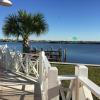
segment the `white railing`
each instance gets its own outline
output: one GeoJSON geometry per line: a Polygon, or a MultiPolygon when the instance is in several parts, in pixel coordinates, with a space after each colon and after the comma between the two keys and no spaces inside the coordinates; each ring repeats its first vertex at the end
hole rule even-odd
{"type": "Polygon", "coordinates": [[[88,68],[86,66],[82,65],[79,65],[75,66],[75,74],[74,76],[70,75],[72,76],[58,76],[58,78],[60,82],[60,92],[62,99],[63,100],[72,100],[70,99],[75,100],[93,100],[93,98],[92,94],[94,94],[99,100],[100,98],[100,87],[98,86],[89,79],[88,78],[88,68]],[[63,88],[61,84],[61,80],[71,80],[70,84],[69,89],[67,89],[63,88]],[[66,95],[65,93],[66,91],[66,95]]]}
{"type": "Polygon", "coordinates": [[[44,52],[40,52],[40,54],[26,54],[28,53],[23,54],[18,52],[10,52],[10,51],[6,44],[5,46],[0,46],[0,66],[4,67],[8,70],[12,70],[16,72],[16,73],[20,73],[24,74],[25,78],[27,76],[32,76],[31,78],[35,77],[37,79],[40,84],[41,90],[42,100],[59,100],[59,91],[62,99],[63,100],[93,100],[92,93],[99,99],[100,99],[100,87],[98,86],[89,79],[88,78],[88,69],[86,66],[82,65],[79,64],[75,66],[75,75],[58,75],[58,71],[56,67],[51,67],[50,63],[45,55],[45,53],[44,52]],[[66,80],[64,81],[70,80],[70,83],[69,88],[62,87],[62,80],[66,80]]]}
{"type": "Polygon", "coordinates": [[[27,54],[29,53],[21,54],[16,53],[15,58],[15,64],[16,62],[15,66],[16,64],[15,68],[17,73],[20,73],[25,75],[26,76],[30,77],[30,76],[35,78],[37,81],[39,77],[39,57],[38,53],[37,56],[33,54],[27,54]]]}
{"type": "Polygon", "coordinates": [[[42,100],[59,100],[59,86],[57,76],[58,78],[58,72],[56,67],[51,67],[51,66],[46,56],[45,57],[45,53],[42,51],[41,53],[40,51],[39,62],[39,77],[40,75],[39,79],[41,88],[42,96],[42,100]]]}
{"type": "Polygon", "coordinates": [[[10,53],[9,49],[8,49],[7,45],[1,45],[0,48],[0,62],[1,66],[6,68],[7,70],[9,68],[10,69],[13,65],[12,61],[13,63],[13,57],[10,53]]]}
{"type": "Polygon", "coordinates": [[[39,55],[37,54],[38,55],[34,54],[36,55],[30,54],[26,54],[28,53],[23,54],[18,52],[13,51],[12,53],[7,46],[8,45],[4,45],[0,46],[0,61],[1,67],[7,68],[5,69],[7,70],[16,71],[14,72],[25,74],[26,76],[30,75],[37,78],[38,80],[39,76],[38,72],[39,70],[39,63],[38,65],[39,61],[39,55]],[[34,58],[36,59],[33,59],[34,58]]]}
{"type": "Polygon", "coordinates": [[[83,85],[87,87],[99,100],[100,98],[100,87],[98,86],[90,80],[88,78],[80,77],[79,78],[81,85],[83,85]]]}
{"type": "Polygon", "coordinates": [[[48,72],[51,66],[49,64],[44,52],[40,52],[39,61],[39,80],[42,94],[42,99],[44,100],[48,100],[48,72]]]}

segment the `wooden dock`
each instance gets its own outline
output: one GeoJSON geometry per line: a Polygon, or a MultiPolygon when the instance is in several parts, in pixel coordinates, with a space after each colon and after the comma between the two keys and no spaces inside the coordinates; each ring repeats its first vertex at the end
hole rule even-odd
{"type": "MultiPolygon", "coordinates": [[[[51,50],[53,49],[49,50],[45,50],[45,54],[47,57],[49,61],[51,61],[62,62],[62,60],[63,58],[65,62],[65,60],[62,56],[62,50],[61,49],[55,50],[51,50]]],[[[32,50],[31,53],[36,54],[42,51],[42,48],[41,51],[37,50],[32,50]]]]}
{"type": "Polygon", "coordinates": [[[1,67],[0,68],[0,100],[41,100],[41,94],[40,87],[39,83],[32,81],[22,76],[12,72],[1,67]]]}

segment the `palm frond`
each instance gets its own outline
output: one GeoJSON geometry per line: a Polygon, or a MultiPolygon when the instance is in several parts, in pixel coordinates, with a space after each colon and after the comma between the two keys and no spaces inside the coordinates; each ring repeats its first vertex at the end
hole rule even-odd
{"type": "Polygon", "coordinates": [[[32,15],[31,13],[28,13],[24,10],[19,10],[17,14],[11,14],[7,17],[6,18],[5,23],[2,29],[3,29],[3,32],[5,36],[14,36],[18,38],[20,35],[23,39],[23,47],[28,48],[29,48],[28,44],[28,40],[30,35],[34,34],[38,36],[47,32],[48,28],[48,26],[43,15],[44,14],[38,13],[32,15]]]}
{"type": "Polygon", "coordinates": [[[42,34],[48,31],[48,26],[44,18],[43,14],[39,13],[35,14],[34,13],[33,20],[33,27],[34,25],[33,30],[34,32],[37,36],[42,34]]]}

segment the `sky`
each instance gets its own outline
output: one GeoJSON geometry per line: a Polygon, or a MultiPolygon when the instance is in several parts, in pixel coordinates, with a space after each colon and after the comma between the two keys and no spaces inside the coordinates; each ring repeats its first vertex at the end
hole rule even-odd
{"type": "Polygon", "coordinates": [[[5,19],[9,14],[13,13],[17,13],[18,10],[22,9],[33,14],[39,12],[44,14],[46,22],[48,23],[49,27],[49,29],[47,33],[38,37],[34,35],[30,36],[30,39],[33,40],[62,40],[66,41],[71,40],[87,41],[100,41],[100,0],[12,0],[13,5],[10,7],[8,7],[0,6],[0,39],[3,38],[5,38],[2,31],[2,26],[4,25],[5,19]]]}

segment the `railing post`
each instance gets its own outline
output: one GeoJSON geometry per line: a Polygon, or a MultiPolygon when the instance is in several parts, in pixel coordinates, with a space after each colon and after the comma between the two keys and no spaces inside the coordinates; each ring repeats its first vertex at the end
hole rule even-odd
{"type": "Polygon", "coordinates": [[[44,52],[40,52],[39,57],[39,80],[40,84],[42,84],[43,76],[42,78],[43,74],[43,60],[42,56],[44,52]]]}
{"type": "Polygon", "coordinates": [[[26,69],[26,75],[29,75],[29,59],[28,54],[25,54],[25,59],[26,67],[25,65],[26,69]]]}
{"type": "Polygon", "coordinates": [[[9,68],[8,64],[9,62],[8,58],[9,58],[7,55],[7,51],[5,54],[5,64],[4,65],[6,66],[4,66],[6,69],[7,71],[9,68]]]}
{"type": "Polygon", "coordinates": [[[44,52],[42,52],[44,51],[40,52],[39,59],[39,80],[41,91],[42,100],[47,100],[47,96],[45,92],[46,90],[45,91],[45,86],[43,85],[47,85],[49,84],[44,84],[47,82],[44,82],[44,76],[43,76],[45,72],[43,74],[43,69],[44,71],[43,66],[44,68],[43,61],[43,56],[45,56],[44,52]]]}
{"type": "Polygon", "coordinates": [[[56,67],[52,67],[49,69],[48,76],[48,100],[59,100],[59,89],[58,76],[58,69],[56,67]]]}
{"type": "Polygon", "coordinates": [[[42,94],[42,100],[59,100],[59,90],[58,75],[58,71],[56,67],[51,67],[51,64],[50,66],[49,62],[46,57],[44,52],[42,52],[44,51],[40,52],[39,61],[39,80],[41,88],[42,94]]]}
{"type": "Polygon", "coordinates": [[[37,65],[36,69],[38,73],[39,71],[39,66],[38,68],[39,64],[38,66],[38,59],[37,61],[37,65]]]}
{"type": "Polygon", "coordinates": [[[76,77],[75,83],[74,90],[73,88],[72,95],[72,100],[93,100],[92,97],[91,92],[88,88],[87,90],[87,87],[83,86],[80,82],[78,77],[81,77],[88,78],[88,68],[86,66],[82,65],[79,65],[75,66],[75,74],[77,78],[76,77]],[[87,92],[88,96],[87,96],[85,92],[87,92]],[[84,89],[84,87],[85,87],[85,88],[84,89]]]}
{"type": "Polygon", "coordinates": [[[19,60],[18,62],[19,58],[19,57],[17,53],[15,53],[14,60],[14,67],[16,72],[19,72],[19,68],[18,70],[19,64],[19,60]]]}

